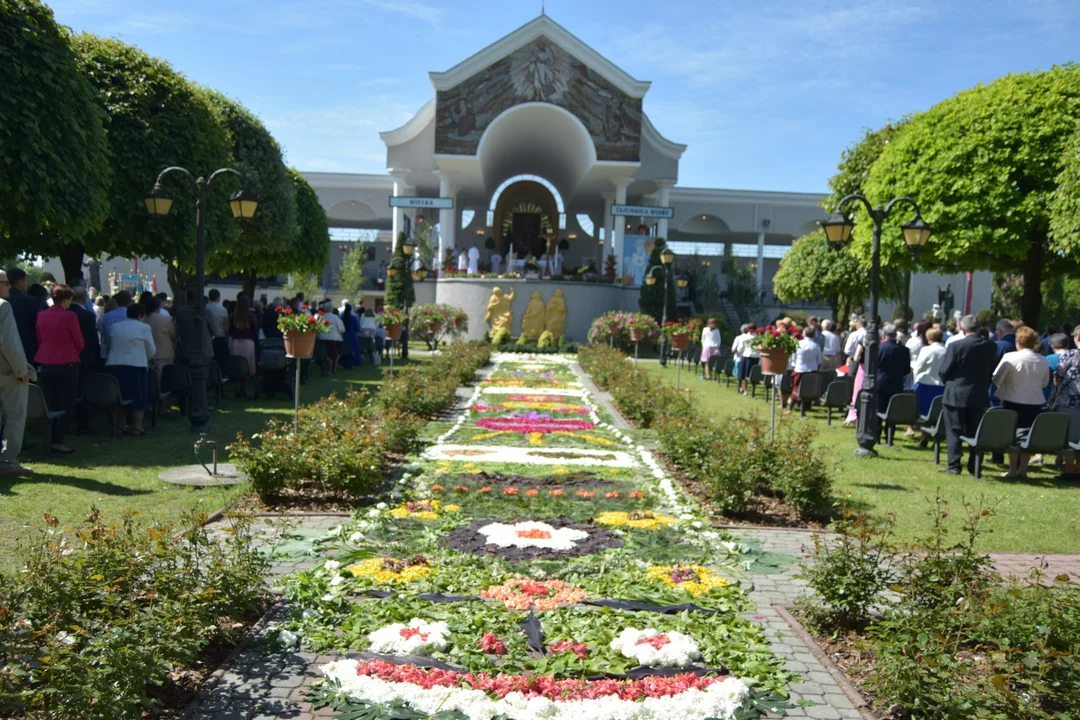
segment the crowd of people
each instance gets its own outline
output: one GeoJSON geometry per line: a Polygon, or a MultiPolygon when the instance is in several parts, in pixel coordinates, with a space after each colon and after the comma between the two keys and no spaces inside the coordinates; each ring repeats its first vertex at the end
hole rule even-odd
{"type": "MultiPolygon", "coordinates": [[[[32,474],[17,461],[22,449],[31,383],[39,385],[49,411],[64,411],[52,422],[49,453],[63,454],[75,452],[65,441],[68,435],[89,433],[88,408],[77,400],[85,395],[87,379],[97,372],[115,376],[125,405],[115,417],[117,432],[138,436],[145,434],[143,420],[150,403],[159,399],[149,397],[149,372],[160,382],[165,366],[189,364],[197,326],[194,319],[195,294],[188,292],[171,299],[164,293],[143,292],[137,299],[126,289],[109,296],[92,297],[85,287],[28,285],[26,272],[14,267],[0,273],[0,421],[3,425],[0,452],[0,476],[32,474]]],[[[222,301],[220,292],[213,288],[207,295],[204,343],[221,369],[227,368],[230,355],[243,359],[251,376],[255,376],[261,343],[281,339],[277,318],[287,307],[300,312],[323,312],[331,331],[318,336],[328,374],[363,364],[365,355],[378,365],[385,345],[384,329],[378,326],[373,309],[345,302],[335,308],[329,298],[311,305],[301,293],[290,299],[262,296],[256,301],[241,292],[234,301],[222,301]]]]}
{"type": "MultiPolygon", "coordinates": [[[[1080,411],[1080,326],[1047,327],[1042,336],[1019,320],[1002,319],[991,325],[981,323],[974,315],[968,315],[945,323],[921,320],[913,324],[899,318],[881,328],[875,379],[879,412],[885,412],[892,397],[901,392],[915,392],[921,415],[927,415],[935,398],[942,397],[948,455],[947,474],[960,474],[962,462],[962,436],[974,436],[984,412],[991,407],[1002,407],[1016,411],[1018,432],[1028,431],[1041,411],[1050,410],[1061,412],[1080,411]]],[[[798,338],[797,350],[790,356],[791,392],[781,400],[788,412],[803,402],[799,394],[801,377],[810,372],[831,371],[854,376],[853,400],[844,424],[852,427],[858,420],[857,398],[866,378],[867,322],[861,317],[844,330],[833,321],[810,316],[803,327],[790,318],[778,318],[773,326],[798,338]]],[[[745,323],[731,345],[739,393],[746,394],[752,369],[759,363],[760,350],[751,342],[763,329],[745,323]]],[[[1026,475],[1029,456],[1014,454],[1004,478],[1021,478],[1026,475]]],[[[715,354],[719,341],[707,327],[702,335],[702,363],[715,354]]],[[[1080,466],[1072,456],[1066,456],[1064,478],[1080,475],[1080,466]]],[[[967,469],[974,473],[974,455],[968,454],[967,469]]]]}

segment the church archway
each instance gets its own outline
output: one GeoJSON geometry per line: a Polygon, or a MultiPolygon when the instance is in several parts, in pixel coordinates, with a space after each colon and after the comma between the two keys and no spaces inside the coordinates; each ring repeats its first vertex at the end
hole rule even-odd
{"type": "Polygon", "coordinates": [[[535,176],[523,176],[509,180],[501,186],[491,200],[490,225],[497,233],[497,251],[504,255],[512,250],[518,256],[530,254],[539,257],[547,251],[548,240],[558,237],[559,232],[565,225],[565,214],[561,196],[550,182],[535,176]]]}

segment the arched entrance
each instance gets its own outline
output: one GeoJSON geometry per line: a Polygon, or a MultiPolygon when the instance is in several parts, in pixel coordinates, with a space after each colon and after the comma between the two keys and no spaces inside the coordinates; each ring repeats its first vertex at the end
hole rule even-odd
{"type": "Polygon", "coordinates": [[[562,200],[554,186],[542,178],[534,176],[519,176],[504,182],[493,196],[491,206],[491,226],[497,235],[497,251],[504,255],[513,250],[516,256],[532,255],[539,257],[547,252],[548,240],[557,237],[566,220],[562,200]]]}

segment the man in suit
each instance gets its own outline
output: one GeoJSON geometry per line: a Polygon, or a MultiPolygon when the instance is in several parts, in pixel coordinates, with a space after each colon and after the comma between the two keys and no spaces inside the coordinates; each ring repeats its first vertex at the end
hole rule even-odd
{"type": "MultiPolygon", "coordinates": [[[[959,475],[962,451],[961,436],[973,436],[984,413],[990,404],[988,389],[996,366],[998,349],[996,345],[978,333],[978,321],[972,314],[961,318],[960,327],[965,335],[963,339],[947,346],[939,372],[940,376],[945,383],[943,399],[943,412],[945,416],[948,460],[948,466],[944,474],[959,475]]],[[[974,455],[969,454],[967,465],[969,472],[974,473],[974,455]]]]}
{"type": "Polygon", "coordinates": [[[33,471],[21,466],[17,459],[22,447],[27,409],[30,381],[36,379],[34,369],[27,361],[20,339],[12,305],[7,299],[11,288],[6,273],[0,270],[0,416],[3,422],[3,434],[0,440],[0,477],[28,475],[33,471]]]}
{"type": "Polygon", "coordinates": [[[904,390],[905,378],[910,372],[910,352],[904,345],[897,342],[898,331],[895,325],[887,324],[883,329],[884,342],[880,345],[876,377],[879,408],[879,412],[885,412],[892,397],[904,390]]]}
{"type": "MultiPolygon", "coordinates": [[[[85,287],[76,287],[69,311],[75,313],[84,342],[80,357],[78,397],[84,399],[87,380],[90,374],[100,371],[101,361],[101,352],[95,313],[85,308],[88,295],[85,287]]],[[[76,434],[84,434],[90,431],[88,420],[89,413],[85,403],[80,403],[75,406],[76,434]]]]}
{"type": "Polygon", "coordinates": [[[38,313],[42,310],[40,301],[27,294],[27,275],[21,268],[11,267],[6,271],[7,281],[10,285],[7,299],[11,306],[23,351],[26,357],[32,361],[36,355],[37,349],[36,323],[38,313]]]}

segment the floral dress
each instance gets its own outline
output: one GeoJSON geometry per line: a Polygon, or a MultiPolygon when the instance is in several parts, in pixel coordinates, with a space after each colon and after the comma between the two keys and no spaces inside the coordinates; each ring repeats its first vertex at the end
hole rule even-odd
{"type": "Polygon", "coordinates": [[[1071,350],[1061,354],[1055,375],[1059,383],[1053,403],[1053,409],[1059,409],[1080,408],[1080,350],[1071,350]]]}

